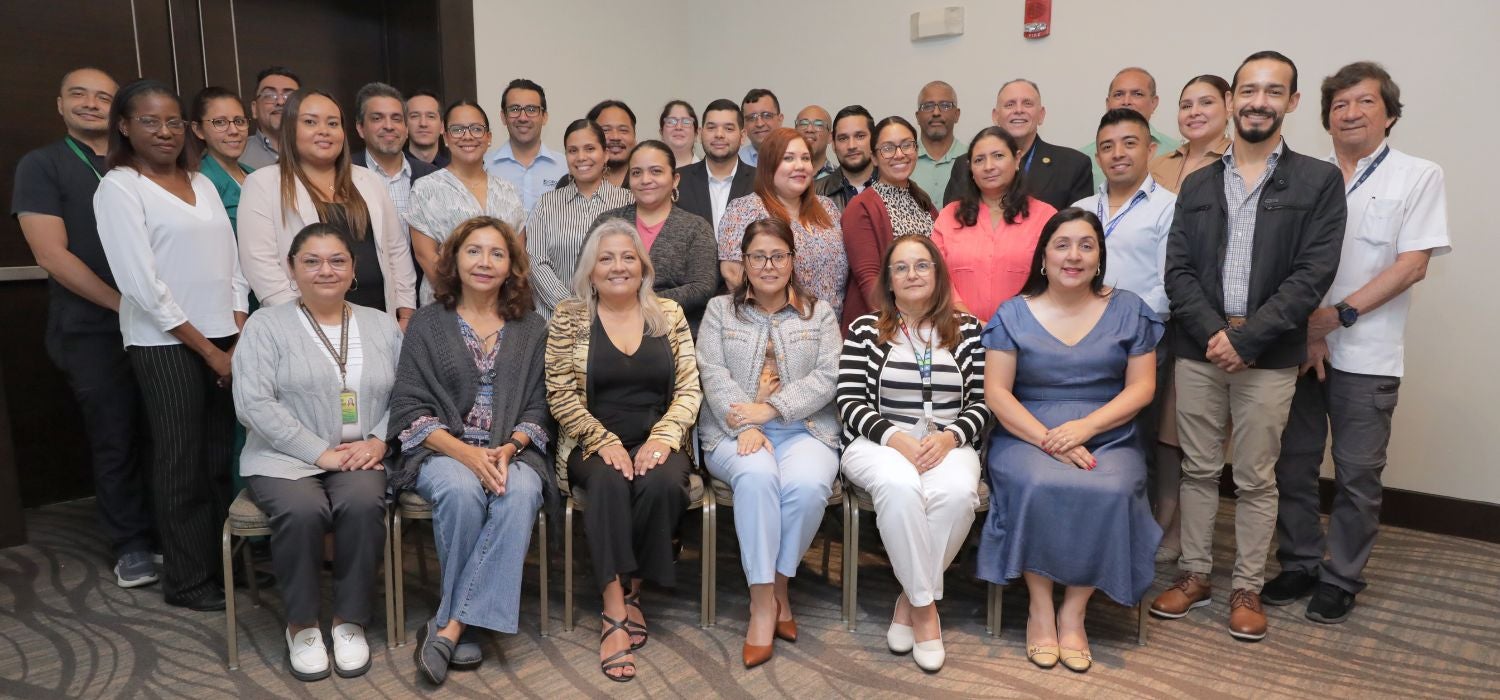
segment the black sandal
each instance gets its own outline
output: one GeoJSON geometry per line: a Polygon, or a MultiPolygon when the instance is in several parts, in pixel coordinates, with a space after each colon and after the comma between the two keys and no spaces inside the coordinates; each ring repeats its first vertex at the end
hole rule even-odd
{"type": "MultiPolygon", "coordinates": [[[[611,680],[618,682],[629,682],[635,678],[635,661],[617,661],[622,657],[633,653],[634,647],[610,655],[600,662],[601,673],[611,680]],[[629,669],[633,672],[628,675],[613,675],[607,672],[616,669],[629,669]]],[[[605,639],[616,631],[625,631],[629,636],[629,631],[620,620],[616,620],[601,612],[601,617],[608,626],[600,635],[601,646],[605,639]]]]}
{"type": "MultiPolygon", "coordinates": [[[[631,637],[631,650],[637,650],[645,646],[649,640],[649,631],[644,623],[637,623],[629,619],[628,614],[622,623],[631,637]],[[636,642],[637,635],[641,640],[636,642]]],[[[644,620],[644,612],[640,602],[640,591],[639,586],[635,591],[624,598],[626,604],[639,610],[644,620]]]]}

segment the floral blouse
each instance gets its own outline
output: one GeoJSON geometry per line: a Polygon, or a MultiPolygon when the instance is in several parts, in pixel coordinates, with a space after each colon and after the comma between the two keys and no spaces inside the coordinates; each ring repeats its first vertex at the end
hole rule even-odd
{"type": "MultiPolygon", "coordinates": [[[[841,312],[849,268],[840,225],[841,213],[830,198],[817,195],[817,202],[824,208],[832,222],[831,227],[810,229],[797,222],[790,222],[797,248],[794,262],[796,277],[804,289],[832,306],[836,314],[841,312]]],[[[753,222],[770,216],[759,195],[752,193],[730,201],[721,220],[717,236],[719,259],[725,261],[741,261],[741,244],[745,229],[753,222]]]]}
{"type": "MultiPolygon", "coordinates": [[[[495,343],[487,352],[484,348],[484,341],[460,315],[458,319],[460,334],[475,363],[480,379],[473,405],[465,416],[462,440],[468,444],[481,447],[489,446],[493,421],[493,400],[496,371],[495,362],[504,332],[504,327],[497,331],[495,343]]],[[[449,429],[436,416],[426,416],[416,421],[399,435],[402,451],[407,452],[422,444],[435,431],[449,429]]],[[[530,422],[517,425],[515,430],[526,434],[534,447],[546,454],[547,432],[540,426],[530,422]]]]}

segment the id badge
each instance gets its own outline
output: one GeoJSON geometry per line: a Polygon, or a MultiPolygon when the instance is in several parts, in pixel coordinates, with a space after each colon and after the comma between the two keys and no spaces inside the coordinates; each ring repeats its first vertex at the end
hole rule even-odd
{"type": "Polygon", "coordinates": [[[926,417],[922,417],[913,427],[908,428],[906,432],[914,438],[919,441],[923,440],[932,430],[932,424],[926,417]]]}
{"type": "Polygon", "coordinates": [[[356,392],[346,389],[340,393],[341,418],[344,425],[354,425],[358,423],[359,419],[358,415],[357,396],[356,392]]]}

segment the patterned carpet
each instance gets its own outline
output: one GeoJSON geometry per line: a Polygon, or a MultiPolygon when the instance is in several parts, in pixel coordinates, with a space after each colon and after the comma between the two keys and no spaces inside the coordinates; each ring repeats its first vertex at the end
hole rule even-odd
{"type": "MultiPolygon", "coordinates": [[[[1269,609],[1272,635],[1258,645],[1235,642],[1224,630],[1232,525],[1227,501],[1219,517],[1216,603],[1176,622],[1151,621],[1149,646],[1136,646],[1131,611],[1097,599],[1088,614],[1095,668],[1086,675],[1036,669],[1024,659],[1025,592],[1014,587],[1005,594],[1003,637],[991,640],[984,631],[984,589],[967,573],[972,565],[961,561],[950,573],[943,613],[949,662],[940,674],[926,676],[907,658],[888,654],[883,635],[896,585],[880,554],[870,517],[865,518],[858,632],[846,632],[839,620],[839,540],[836,515],[831,511],[833,582],[821,578],[824,540],[816,542],[792,591],[802,638],[797,644],[778,643],[776,659],[749,672],[739,665],[746,601],[729,512],[720,511],[720,625],[707,631],[698,627],[697,519],[685,521],[681,590],[648,590],[645,599],[652,640],[637,656],[641,677],[631,684],[611,684],[597,671],[596,597],[580,592],[577,630],[561,631],[561,550],[552,556],[552,636],[538,636],[536,567],[528,567],[520,635],[491,639],[480,670],[454,673],[441,691],[444,696],[563,698],[584,696],[723,697],[1094,697],[1127,698],[1202,697],[1500,698],[1500,546],[1395,529],[1383,533],[1369,565],[1371,587],[1347,624],[1320,626],[1302,618],[1302,605],[1269,609]]],[[[403,697],[432,691],[416,677],[409,646],[387,651],[382,621],[370,630],[374,668],[362,678],[300,683],[287,674],[277,599],[268,594],[265,608],[252,608],[247,593],[240,593],[242,671],[225,671],[223,616],[165,607],[156,586],[130,591],[117,588],[95,531],[91,500],[28,511],[30,545],[0,551],[0,696],[120,698],[403,697]]],[[[431,588],[417,582],[414,537],[429,537],[425,528],[407,537],[408,626],[414,631],[435,607],[431,588]]],[[[578,588],[585,589],[586,563],[578,571],[578,588]]]]}

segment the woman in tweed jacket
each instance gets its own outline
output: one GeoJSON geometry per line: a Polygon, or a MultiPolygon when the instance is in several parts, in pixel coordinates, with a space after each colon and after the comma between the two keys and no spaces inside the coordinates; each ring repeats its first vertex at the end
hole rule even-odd
{"type": "Polygon", "coordinates": [[[693,341],[681,305],[652,293],[654,268],[634,225],[610,219],[594,230],[584,245],[573,280],[575,297],[557,306],[551,321],[546,348],[547,398],[561,435],[556,465],[571,485],[572,497],[586,504],[583,514],[594,571],[604,597],[600,668],[611,680],[628,681],[634,677],[633,651],[645,645],[648,636],[640,600],[643,579],[670,587],[675,584],[672,537],[689,502],[688,439],[702,399],[693,341]]]}

